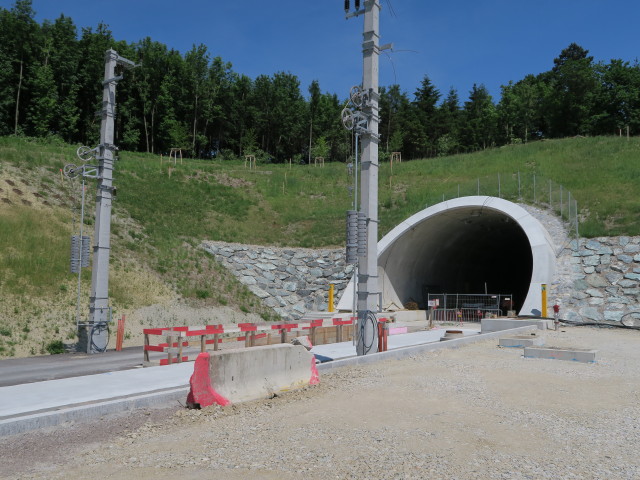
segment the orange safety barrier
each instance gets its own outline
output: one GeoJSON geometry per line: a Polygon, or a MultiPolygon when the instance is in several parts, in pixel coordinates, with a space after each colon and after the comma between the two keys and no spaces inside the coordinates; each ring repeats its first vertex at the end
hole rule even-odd
{"type": "Polygon", "coordinates": [[[122,315],[120,319],[118,320],[116,340],[116,351],[121,351],[122,349],[125,330],[125,315],[122,315]]]}
{"type": "Polygon", "coordinates": [[[378,352],[382,352],[387,351],[388,347],[388,336],[389,334],[388,319],[384,318],[378,319],[378,352]]]}

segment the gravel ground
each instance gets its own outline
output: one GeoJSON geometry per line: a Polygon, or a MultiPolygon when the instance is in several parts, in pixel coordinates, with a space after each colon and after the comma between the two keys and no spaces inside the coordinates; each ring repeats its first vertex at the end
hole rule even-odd
{"type": "Polygon", "coordinates": [[[494,340],[364,367],[347,368],[322,376],[321,385],[266,400],[224,408],[212,407],[203,410],[165,409],[0,439],[0,478],[79,479],[83,478],[190,479],[213,478],[312,479],[640,479],[640,464],[637,451],[640,439],[640,331],[568,327],[559,332],[545,332],[546,345],[598,349],[598,363],[592,364],[522,358],[522,349],[500,349],[494,340]]]}

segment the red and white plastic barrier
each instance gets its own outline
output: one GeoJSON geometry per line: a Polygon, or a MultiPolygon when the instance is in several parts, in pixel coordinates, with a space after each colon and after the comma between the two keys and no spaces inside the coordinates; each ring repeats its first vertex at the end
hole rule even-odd
{"type": "MultiPolygon", "coordinates": [[[[241,341],[245,343],[245,348],[255,346],[255,341],[267,337],[276,331],[280,333],[280,343],[286,343],[288,333],[297,332],[301,335],[308,335],[312,344],[318,344],[316,334],[319,328],[336,327],[336,342],[346,341],[344,333],[344,327],[353,325],[357,317],[343,318],[336,317],[329,319],[319,319],[310,321],[273,324],[242,323],[226,325],[186,326],[150,328],[143,329],[145,340],[143,349],[145,365],[152,365],[148,352],[167,353],[167,358],[159,359],[159,365],[165,365],[195,360],[197,354],[207,351],[207,345],[213,345],[213,351],[218,350],[221,343],[231,341],[241,341]],[[150,344],[153,336],[165,337],[166,341],[155,344],[150,344]],[[183,351],[189,347],[199,347],[199,351],[188,353],[183,351]],[[199,345],[193,338],[199,336],[199,345]]],[[[379,318],[380,324],[386,324],[388,318],[379,318]]],[[[386,338],[383,332],[384,344],[380,346],[386,350],[386,338]]],[[[387,335],[389,329],[384,329],[387,335]]]]}
{"type": "Polygon", "coordinates": [[[337,341],[343,341],[343,325],[353,325],[355,317],[348,319],[335,318],[331,319],[320,319],[303,322],[271,324],[244,323],[227,325],[188,326],[149,328],[143,329],[145,343],[143,348],[145,365],[151,365],[149,352],[167,353],[167,358],[160,359],[159,364],[164,365],[195,360],[197,353],[206,352],[206,345],[212,345],[215,352],[223,341],[244,341],[246,347],[254,346],[256,340],[264,338],[275,331],[280,332],[280,342],[285,344],[287,334],[298,331],[302,334],[309,336],[312,343],[316,343],[316,329],[324,327],[337,327],[337,341]],[[192,337],[200,337],[200,352],[185,355],[184,349],[195,346],[192,337]],[[165,337],[167,341],[154,344],[150,343],[153,336],[165,337]]]}

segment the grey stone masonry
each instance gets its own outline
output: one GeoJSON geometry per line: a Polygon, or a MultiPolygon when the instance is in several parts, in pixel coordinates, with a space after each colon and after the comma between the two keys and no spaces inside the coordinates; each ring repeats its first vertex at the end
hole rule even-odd
{"type": "Polygon", "coordinates": [[[324,249],[318,250],[310,249],[269,247],[206,241],[201,246],[236,276],[239,281],[284,319],[288,321],[300,319],[308,310],[327,311],[329,286],[334,283],[336,303],[347,284],[353,271],[353,266],[346,265],[344,251],[340,249],[324,249]]]}
{"type": "MultiPolygon", "coordinates": [[[[572,240],[564,223],[551,212],[528,205],[520,205],[541,222],[551,237],[556,254],[556,270],[552,283],[548,287],[548,317],[553,315],[551,307],[559,300],[561,318],[576,321],[618,321],[627,313],[640,311],[640,237],[627,236],[572,240]]],[[[340,249],[324,249],[320,250],[267,247],[206,241],[201,245],[227,268],[251,291],[285,320],[297,320],[310,310],[322,311],[327,309],[329,284],[335,284],[335,300],[339,299],[353,272],[353,266],[345,264],[344,250],[340,249]]]]}
{"type": "MultiPolygon", "coordinates": [[[[561,299],[561,317],[570,320],[597,321],[604,320],[617,322],[627,313],[640,311],[640,254],[640,237],[620,236],[622,237],[601,237],[593,239],[581,239],[577,242],[573,241],[569,249],[558,259],[558,263],[569,261],[572,268],[571,274],[568,278],[558,279],[556,292],[561,299]]],[[[553,296],[549,301],[554,302],[553,296]]]]}
{"type": "Polygon", "coordinates": [[[589,322],[605,320],[618,321],[627,313],[640,311],[640,237],[623,236],[573,240],[567,230],[567,225],[557,216],[547,210],[527,205],[520,205],[542,223],[552,239],[556,253],[556,272],[551,285],[548,286],[548,309],[547,316],[553,316],[552,307],[557,300],[561,306],[560,317],[568,320],[589,322]]]}

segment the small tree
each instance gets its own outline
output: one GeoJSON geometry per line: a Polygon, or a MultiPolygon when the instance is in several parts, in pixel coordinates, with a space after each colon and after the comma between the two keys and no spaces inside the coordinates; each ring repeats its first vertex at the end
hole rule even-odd
{"type": "Polygon", "coordinates": [[[329,153],[329,147],[324,136],[322,136],[317,138],[313,147],[311,151],[312,158],[322,157],[324,158],[328,157],[329,153]]]}

